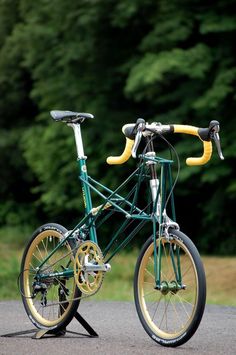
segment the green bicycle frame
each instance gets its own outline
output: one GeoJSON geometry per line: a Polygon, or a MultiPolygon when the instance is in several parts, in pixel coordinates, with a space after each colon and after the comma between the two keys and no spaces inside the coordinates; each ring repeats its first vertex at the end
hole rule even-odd
{"type": "MultiPolygon", "coordinates": [[[[161,281],[162,237],[165,230],[165,223],[167,203],[170,201],[170,207],[171,219],[174,223],[176,219],[174,201],[171,165],[173,161],[145,154],[140,156],[140,161],[139,165],[133,173],[118,187],[113,191],[89,176],[87,172],[86,159],[83,149],[82,138],[79,124],[69,124],[74,129],[78,158],[79,179],[81,183],[85,212],[85,216],[62,240],[57,246],[43,261],[39,266],[39,270],[62,245],[70,239],[74,238],[75,233],[81,234],[81,239],[88,239],[97,244],[98,244],[97,230],[115,213],[118,212],[124,216],[124,220],[119,227],[113,234],[110,241],[103,251],[103,254],[107,263],[122,249],[126,246],[143,227],[147,222],[152,223],[154,246],[154,269],[157,289],[161,287],[161,281]],[[137,206],[137,200],[142,182],[147,182],[151,185],[150,165],[160,168],[160,183],[157,178],[155,192],[151,186],[147,205],[144,209],[137,206]],[[108,256],[108,254],[115,243],[119,238],[133,223],[133,228],[108,256]],[[93,192],[101,198],[103,202],[100,206],[94,208],[92,204],[91,192],[93,192]],[[133,180],[133,186],[129,192],[123,198],[121,192],[133,180]],[[157,234],[159,245],[157,253],[157,234]]],[[[181,271],[179,255],[177,251],[177,261],[175,261],[173,250],[169,250],[176,279],[179,285],[181,285],[181,271]]],[[[58,277],[73,277],[74,273],[72,269],[68,269],[57,274],[58,277]]],[[[56,276],[54,274],[38,274],[39,279],[43,279],[51,276],[56,276]]]]}

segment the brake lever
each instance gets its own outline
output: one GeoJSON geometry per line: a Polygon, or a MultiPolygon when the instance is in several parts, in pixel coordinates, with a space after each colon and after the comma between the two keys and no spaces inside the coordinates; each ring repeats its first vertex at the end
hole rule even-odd
{"type": "Polygon", "coordinates": [[[136,127],[135,127],[137,131],[136,136],[135,134],[135,139],[134,144],[132,150],[132,157],[135,158],[137,157],[136,152],[137,154],[137,150],[141,141],[142,136],[142,132],[145,130],[146,125],[145,124],[145,120],[141,118],[139,118],[136,123],[136,127]]]}
{"type": "Polygon", "coordinates": [[[209,126],[210,132],[209,132],[211,140],[214,140],[215,143],[217,148],[218,154],[221,160],[224,160],[224,157],[222,152],[220,138],[219,133],[220,129],[219,122],[217,121],[211,121],[209,126]]]}

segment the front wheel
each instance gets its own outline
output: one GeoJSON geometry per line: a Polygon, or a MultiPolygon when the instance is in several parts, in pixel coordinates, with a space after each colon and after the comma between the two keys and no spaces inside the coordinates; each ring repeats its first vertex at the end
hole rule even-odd
{"type": "Polygon", "coordinates": [[[204,269],[198,251],[190,239],[180,231],[172,230],[168,238],[162,237],[157,239],[156,243],[157,253],[161,244],[161,268],[159,284],[156,279],[154,268],[154,244],[153,237],[150,237],[144,245],[137,261],[134,279],[134,295],[137,312],[141,322],[145,330],[154,341],[164,346],[175,347],[181,345],[190,339],[197,329],[199,325],[204,311],[206,298],[206,282],[204,269]]]}

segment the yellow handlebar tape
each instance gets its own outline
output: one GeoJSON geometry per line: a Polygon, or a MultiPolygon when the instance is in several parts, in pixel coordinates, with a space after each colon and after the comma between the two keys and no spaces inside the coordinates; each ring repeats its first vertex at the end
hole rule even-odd
{"type": "Polygon", "coordinates": [[[203,165],[207,163],[211,158],[212,152],[212,142],[210,141],[203,141],[203,145],[204,149],[203,154],[201,157],[197,158],[193,158],[191,157],[186,159],[186,164],[189,166],[203,165]]]}
{"type": "Polygon", "coordinates": [[[117,165],[125,163],[130,157],[132,153],[132,149],[134,142],[134,140],[132,140],[126,137],[126,144],[125,148],[123,152],[120,156],[115,156],[117,157],[112,156],[108,157],[106,161],[109,165],[117,165]]]}
{"type": "Polygon", "coordinates": [[[186,164],[189,166],[205,165],[210,159],[212,154],[212,145],[211,141],[202,141],[198,133],[198,128],[193,126],[183,125],[173,125],[174,129],[174,133],[183,133],[197,136],[203,143],[203,154],[201,157],[195,158],[191,157],[186,159],[186,164]]]}
{"type": "Polygon", "coordinates": [[[194,135],[198,136],[200,138],[198,134],[198,127],[188,125],[184,125],[176,124],[172,126],[174,127],[174,133],[183,133],[187,134],[194,135]]]}

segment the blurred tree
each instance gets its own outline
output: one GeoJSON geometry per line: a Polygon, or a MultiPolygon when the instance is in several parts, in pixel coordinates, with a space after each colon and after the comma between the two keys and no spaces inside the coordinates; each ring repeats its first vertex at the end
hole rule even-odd
{"type": "Polygon", "coordinates": [[[22,58],[22,44],[16,42],[14,38],[18,23],[20,23],[21,19],[18,6],[20,1],[14,0],[7,1],[1,0],[0,3],[0,104],[0,133],[1,137],[0,144],[0,152],[1,156],[0,163],[0,221],[1,225],[13,225],[26,224],[35,221],[35,215],[32,209],[27,209],[28,203],[35,200],[35,196],[32,196],[30,189],[34,183],[32,173],[27,165],[20,147],[20,141],[26,128],[36,111],[34,105],[29,96],[31,88],[31,82],[30,73],[20,65],[22,58]]]}
{"type": "MultiPolygon", "coordinates": [[[[139,46],[139,56],[129,72],[125,89],[127,94],[135,100],[149,103],[156,119],[165,122],[173,122],[190,123],[199,126],[206,126],[211,119],[217,119],[221,122],[222,130],[222,145],[226,159],[223,164],[215,157],[207,167],[190,169],[183,166],[178,193],[185,195],[185,203],[180,207],[184,213],[180,216],[190,234],[193,224],[197,234],[203,234],[198,242],[206,252],[227,250],[236,253],[235,232],[229,231],[233,218],[235,203],[235,153],[236,149],[234,112],[236,107],[235,98],[236,71],[234,38],[236,29],[236,19],[233,9],[236,1],[219,1],[213,5],[202,1],[192,1],[190,6],[188,1],[176,1],[168,2],[163,0],[158,2],[157,10],[149,19],[153,26],[152,30],[144,36],[139,46]],[[193,212],[192,216],[188,213],[190,206],[193,212]],[[189,227],[184,220],[187,216],[189,227]],[[199,208],[194,207],[197,202],[199,208]],[[198,180],[197,190],[195,185],[198,180]],[[196,218],[201,221],[196,223],[196,218]]],[[[177,150],[183,158],[191,154],[197,155],[200,147],[184,137],[177,146],[177,150]]]]}
{"type": "MultiPolygon", "coordinates": [[[[3,94],[0,98],[0,110],[4,113],[0,119],[2,129],[9,139],[3,140],[4,160],[11,161],[10,146],[15,148],[15,156],[0,182],[7,181],[1,195],[6,196],[10,190],[14,193],[1,204],[1,208],[16,201],[19,206],[30,200],[29,189],[33,189],[38,208],[37,213],[43,207],[51,218],[62,216],[67,223],[75,217],[78,209],[82,209],[79,199],[76,178],[75,152],[72,132],[65,126],[50,122],[48,111],[52,109],[66,109],[93,112],[97,119],[83,125],[86,153],[89,157],[88,163],[90,175],[96,175],[103,183],[113,186],[128,173],[129,163],[125,170],[117,167],[107,168],[105,162],[106,155],[120,153],[124,140],[120,132],[122,125],[128,122],[134,122],[139,115],[150,121],[156,120],[165,123],[185,123],[206,127],[211,119],[219,119],[222,127],[222,144],[226,160],[222,165],[215,155],[210,164],[203,168],[183,168],[177,193],[181,197],[178,213],[182,228],[194,237],[205,252],[233,252],[232,238],[236,233],[228,229],[232,225],[234,200],[236,195],[235,172],[235,144],[234,135],[235,87],[236,71],[234,42],[236,23],[234,12],[235,0],[223,0],[206,4],[203,0],[184,1],[120,0],[87,0],[64,2],[57,0],[40,0],[33,2],[29,0],[7,1],[0,0],[0,89],[3,94]],[[15,199],[16,188],[9,182],[13,171],[14,183],[24,185],[25,199],[15,199]],[[22,156],[22,150],[28,165],[27,169],[22,156]],[[31,121],[37,115],[37,121],[31,121]]],[[[182,160],[188,156],[200,154],[201,145],[192,138],[175,137],[177,150],[182,160]]]]}

